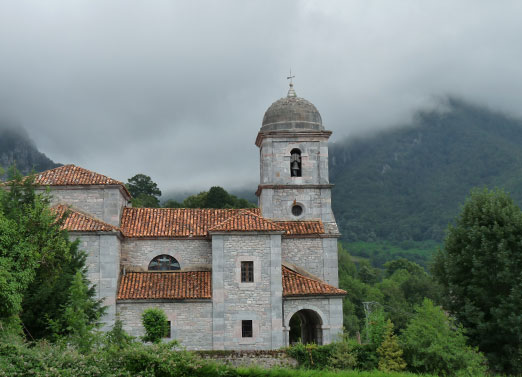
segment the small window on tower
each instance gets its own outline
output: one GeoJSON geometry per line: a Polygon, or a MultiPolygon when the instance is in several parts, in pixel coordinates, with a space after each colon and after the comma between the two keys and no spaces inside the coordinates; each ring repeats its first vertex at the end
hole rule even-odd
{"type": "Polygon", "coordinates": [[[300,177],[302,176],[301,159],[301,151],[298,149],[293,149],[291,152],[290,164],[291,176],[294,177],[300,177]]]}
{"type": "Polygon", "coordinates": [[[254,282],[254,272],[253,261],[242,261],[241,264],[241,282],[254,282]]]}
{"type": "Polygon", "coordinates": [[[245,338],[252,338],[253,336],[253,331],[252,320],[242,320],[242,337],[245,338]]]}

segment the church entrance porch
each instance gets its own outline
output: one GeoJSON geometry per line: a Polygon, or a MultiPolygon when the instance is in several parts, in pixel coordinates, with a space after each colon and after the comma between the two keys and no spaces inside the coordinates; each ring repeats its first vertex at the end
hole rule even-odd
{"type": "Polygon", "coordinates": [[[289,322],[289,344],[292,345],[298,343],[306,344],[311,343],[322,345],[323,341],[322,327],[323,323],[321,318],[317,312],[309,309],[303,309],[296,312],[291,318],[289,322]]]}

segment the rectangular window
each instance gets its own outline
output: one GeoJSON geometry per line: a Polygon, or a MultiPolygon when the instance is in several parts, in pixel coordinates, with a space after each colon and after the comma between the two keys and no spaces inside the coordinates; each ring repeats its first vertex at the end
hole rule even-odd
{"type": "Polygon", "coordinates": [[[242,320],[242,337],[245,338],[249,338],[253,337],[253,333],[252,320],[242,320]]]}
{"type": "Polygon", "coordinates": [[[254,270],[253,261],[245,261],[241,262],[241,282],[254,282],[254,270]]]}
{"type": "Polygon", "coordinates": [[[168,330],[166,335],[165,338],[171,338],[171,321],[167,321],[168,326],[168,330]]]}

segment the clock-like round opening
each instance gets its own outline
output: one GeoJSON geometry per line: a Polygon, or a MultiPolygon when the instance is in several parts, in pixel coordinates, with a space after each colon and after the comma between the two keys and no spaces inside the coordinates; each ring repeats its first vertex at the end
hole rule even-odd
{"type": "Polygon", "coordinates": [[[291,210],[293,215],[297,217],[301,215],[303,213],[303,209],[302,206],[298,205],[294,205],[291,210]]]}

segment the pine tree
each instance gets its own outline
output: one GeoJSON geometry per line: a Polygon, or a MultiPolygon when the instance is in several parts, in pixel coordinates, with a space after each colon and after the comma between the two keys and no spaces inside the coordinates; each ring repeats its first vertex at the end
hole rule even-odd
{"type": "Polygon", "coordinates": [[[402,359],[403,352],[393,331],[393,323],[388,319],[386,326],[383,340],[377,351],[379,355],[379,361],[378,366],[379,370],[386,372],[393,371],[401,371],[405,369],[407,363],[402,359]]]}

